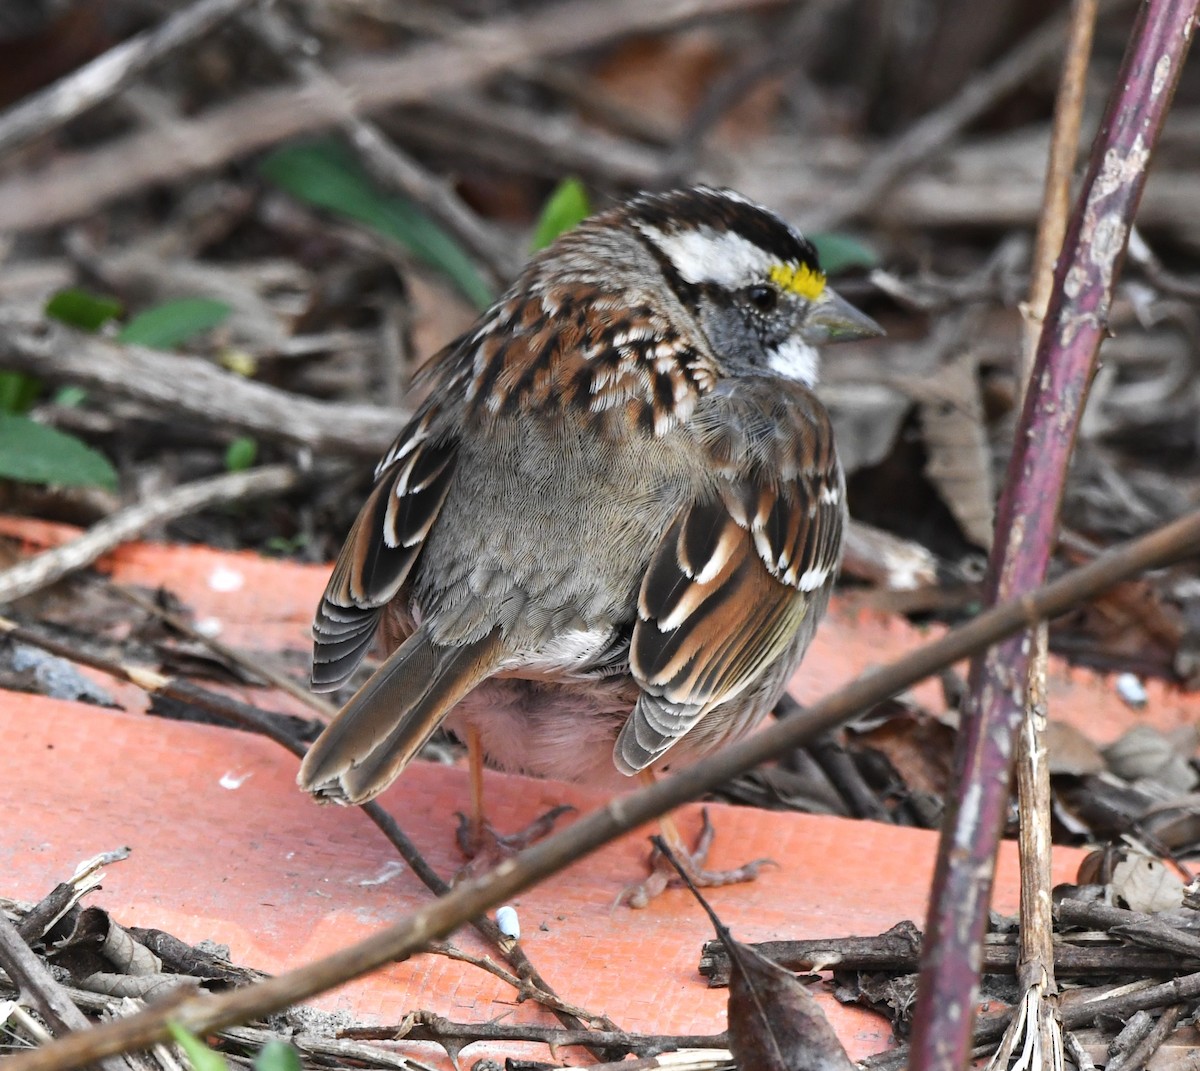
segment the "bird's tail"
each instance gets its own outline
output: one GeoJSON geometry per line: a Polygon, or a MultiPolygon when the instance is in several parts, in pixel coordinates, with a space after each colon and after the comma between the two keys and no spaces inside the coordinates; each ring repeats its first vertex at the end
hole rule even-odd
{"type": "Polygon", "coordinates": [[[308,751],[298,774],[298,784],[321,801],[357,805],[372,799],[390,785],[431,736],[451,708],[497,667],[501,646],[497,631],[471,644],[445,648],[432,642],[424,628],[418,628],[349,700],[308,751]]]}

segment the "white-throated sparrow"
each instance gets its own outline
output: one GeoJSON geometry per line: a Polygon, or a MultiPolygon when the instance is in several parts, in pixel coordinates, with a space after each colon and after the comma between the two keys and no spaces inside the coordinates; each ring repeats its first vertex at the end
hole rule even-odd
{"type": "Polygon", "coordinates": [[[298,783],[320,799],[356,803],[371,799],[395,779],[443,720],[468,741],[474,762],[553,778],[609,786],[695,758],[749,731],[774,706],[814,634],[838,569],[845,512],[844,481],[826,411],[814,393],[818,343],[880,334],[880,328],[827,287],[813,247],[771,212],[730,191],[699,187],[637,197],[583,223],[533,259],[509,292],[426,366],[431,392],[376,469],[376,483],[346,540],[315,619],[313,687],[330,691],[348,680],[381,625],[390,656],[316,741],[302,764],[298,783]]]}

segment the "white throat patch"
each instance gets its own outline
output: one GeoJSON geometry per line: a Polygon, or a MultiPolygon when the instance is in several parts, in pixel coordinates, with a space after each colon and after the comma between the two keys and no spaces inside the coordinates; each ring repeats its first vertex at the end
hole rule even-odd
{"type": "Polygon", "coordinates": [[[817,350],[796,336],[791,336],[770,354],[768,364],[771,370],[780,376],[797,381],[810,388],[815,386],[818,376],[819,359],[817,350]]]}

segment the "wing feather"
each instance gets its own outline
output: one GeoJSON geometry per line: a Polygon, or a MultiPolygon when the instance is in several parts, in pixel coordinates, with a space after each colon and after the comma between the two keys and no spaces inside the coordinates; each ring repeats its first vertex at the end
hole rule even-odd
{"type": "Polygon", "coordinates": [[[457,456],[457,442],[453,438],[435,437],[430,430],[437,412],[427,409],[403,430],[376,470],[376,483],[347,536],[315,616],[312,688],[330,692],[345,683],[370,647],[384,607],[403,587],[448,494],[457,456]]]}
{"type": "Polygon", "coordinates": [[[622,772],[632,773],[650,766],[694,727],[710,709],[733,698],[756,682],[789,649],[815,600],[815,593],[831,586],[840,558],[844,492],[840,468],[832,454],[823,470],[799,472],[793,480],[772,483],[759,476],[729,482],[716,497],[687,506],[664,535],[650,560],[639,594],[639,616],[631,638],[630,667],[643,692],[617,742],[614,758],[622,772]]]}

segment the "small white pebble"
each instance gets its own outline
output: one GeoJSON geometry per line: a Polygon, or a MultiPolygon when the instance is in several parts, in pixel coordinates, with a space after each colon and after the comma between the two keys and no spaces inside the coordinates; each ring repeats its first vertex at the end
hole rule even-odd
{"type": "Polygon", "coordinates": [[[226,593],[240,590],[244,584],[244,577],[240,572],[226,566],[218,566],[210,573],[209,584],[214,591],[226,593]]]}
{"type": "Polygon", "coordinates": [[[223,624],[220,619],[213,617],[206,617],[196,621],[194,625],[196,632],[208,638],[214,638],[222,632],[223,628],[223,624]]]}
{"type": "Polygon", "coordinates": [[[1135,709],[1141,709],[1146,705],[1148,697],[1142,681],[1135,674],[1126,672],[1119,675],[1116,679],[1115,685],[1118,696],[1128,705],[1135,709]]]}
{"type": "Polygon", "coordinates": [[[516,909],[510,905],[504,905],[497,910],[495,918],[496,923],[501,932],[515,941],[520,939],[520,927],[516,909]]]}
{"type": "Polygon", "coordinates": [[[252,774],[248,772],[243,774],[236,774],[231,771],[224,774],[219,781],[220,786],[229,790],[234,790],[240,788],[242,784],[250,778],[252,774]]]}

